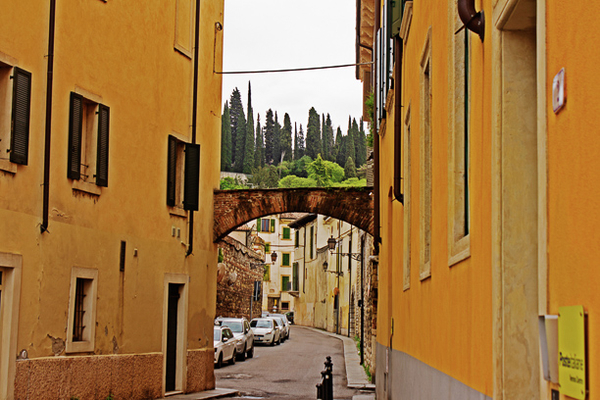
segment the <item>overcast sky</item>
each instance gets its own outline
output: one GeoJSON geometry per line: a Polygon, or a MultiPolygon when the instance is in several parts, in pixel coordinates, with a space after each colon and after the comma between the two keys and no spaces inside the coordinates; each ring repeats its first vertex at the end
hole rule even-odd
{"type": "MultiPolygon", "coordinates": [[[[224,31],[224,71],[267,70],[349,64],[356,62],[355,43],[356,5],[355,0],[225,0],[224,31]]],[[[355,67],[328,70],[263,74],[223,75],[223,102],[229,99],[234,88],[239,87],[246,113],[247,110],[248,82],[252,84],[252,101],[255,125],[258,113],[263,127],[268,108],[278,112],[278,120],[282,126],[285,112],[290,115],[291,121],[302,125],[305,134],[309,108],[314,107],[320,115],[330,113],[335,130],[339,126],[346,135],[349,115],[359,121],[362,114],[362,85],[355,77],[355,67]]]]}

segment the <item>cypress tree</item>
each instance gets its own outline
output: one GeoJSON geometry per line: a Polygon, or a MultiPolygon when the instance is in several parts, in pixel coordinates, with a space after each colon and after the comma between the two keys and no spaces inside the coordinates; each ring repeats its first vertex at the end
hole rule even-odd
{"type": "Polygon", "coordinates": [[[232,145],[231,140],[231,120],[228,102],[226,100],[222,117],[221,158],[221,171],[230,171],[232,159],[231,149],[232,145]]]}
{"type": "Polygon", "coordinates": [[[281,149],[283,156],[284,160],[289,161],[293,160],[292,147],[292,132],[291,121],[288,113],[284,113],[284,122],[283,127],[281,131],[281,149]]]}
{"type": "Polygon", "coordinates": [[[298,160],[299,159],[298,154],[298,134],[297,123],[295,123],[294,130],[293,157],[294,160],[298,160]]]}
{"type": "Polygon", "coordinates": [[[355,136],[353,132],[351,118],[349,117],[348,127],[348,131],[346,137],[347,146],[346,149],[346,155],[345,153],[346,158],[350,156],[353,160],[356,159],[355,151],[354,136],[355,136]]]}
{"type": "Polygon", "coordinates": [[[364,129],[364,122],[361,117],[360,122],[359,129],[357,137],[356,156],[356,163],[357,167],[360,167],[366,163],[367,152],[366,143],[366,135],[364,129]]]}
{"type": "Polygon", "coordinates": [[[248,104],[247,117],[246,130],[244,150],[244,155],[242,172],[246,174],[250,174],[254,165],[254,159],[255,151],[254,144],[255,140],[254,133],[254,128],[253,111],[251,101],[251,86],[249,81],[248,90],[248,104]]]}
{"type": "Polygon", "coordinates": [[[256,150],[254,162],[254,168],[264,167],[264,155],[265,151],[264,138],[261,127],[260,122],[260,116],[258,113],[257,117],[256,134],[256,143],[255,148],[256,150]]]}
{"type": "Polygon", "coordinates": [[[312,106],[309,112],[309,116],[307,128],[306,141],[306,154],[313,159],[316,159],[319,154],[322,153],[323,148],[322,148],[320,128],[320,121],[319,116],[316,110],[312,106]]]}
{"type": "Polygon", "coordinates": [[[270,108],[266,114],[266,118],[264,130],[265,150],[265,164],[273,164],[274,156],[273,152],[274,140],[274,133],[275,123],[273,117],[273,112],[270,108]]]}
{"type": "Polygon", "coordinates": [[[274,165],[278,165],[281,161],[282,149],[282,129],[281,125],[278,121],[278,115],[276,110],[275,113],[274,133],[273,138],[273,153],[274,165]]]}
{"type": "Polygon", "coordinates": [[[331,119],[330,114],[327,114],[327,118],[323,124],[323,147],[324,159],[335,162],[336,159],[334,153],[335,153],[334,146],[333,128],[331,119]]]}
{"type": "Polygon", "coordinates": [[[241,94],[237,86],[233,91],[230,98],[231,133],[233,171],[241,172],[243,164],[244,151],[246,131],[245,127],[246,123],[243,107],[241,99],[241,94]]]}
{"type": "Polygon", "coordinates": [[[356,177],[356,167],[352,157],[348,157],[344,167],[345,177],[347,179],[353,178],[356,177]]]}
{"type": "Polygon", "coordinates": [[[297,160],[300,160],[306,153],[305,143],[305,139],[303,131],[302,124],[300,124],[300,128],[298,132],[298,141],[297,152],[298,152],[297,156],[297,160]]]}
{"type": "Polygon", "coordinates": [[[336,145],[335,143],[336,151],[336,163],[341,166],[344,162],[346,160],[344,148],[344,138],[342,134],[342,131],[340,127],[337,128],[336,139],[336,145]]]}

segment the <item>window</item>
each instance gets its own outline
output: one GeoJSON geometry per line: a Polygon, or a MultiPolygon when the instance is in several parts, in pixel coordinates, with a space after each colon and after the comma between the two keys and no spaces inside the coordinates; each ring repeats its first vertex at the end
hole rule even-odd
{"type": "Polygon", "coordinates": [[[283,227],[283,234],[282,232],[283,239],[287,239],[287,240],[291,239],[291,229],[288,227],[283,227]]]}
{"type": "Polygon", "coordinates": [[[89,182],[94,182],[97,186],[108,187],[109,135],[109,127],[110,109],[106,106],[83,96],[79,93],[71,92],[70,101],[68,163],[68,178],[78,181],[89,182]]]}
{"type": "Polygon", "coordinates": [[[266,264],[264,266],[264,270],[263,281],[267,281],[266,282],[270,281],[270,265],[266,264]]]}
{"type": "Polygon", "coordinates": [[[314,255],[314,226],[311,226],[310,229],[310,242],[309,253],[309,257],[312,259],[314,255]]]}
{"type": "Polygon", "coordinates": [[[420,157],[421,173],[420,213],[421,219],[420,243],[421,245],[420,254],[420,279],[425,279],[431,276],[431,242],[432,188],[432,129],[431,125],[432,89],[431,84],[432,80],[431,53],[431,29],[430,27],[426,40],[421,59],[421,149],[420,157]]]}
{"type": "Polygon", "coordinates": [[[406,114],[404,124],[404,155],[403,159],[404,177],[403,183],[404,203],[404,226],[403,245],[404,249],[403,256],[403,289],[406,290],[410,288],[411,254],[411,224],[412,218],[411,214],[412,210],[411,203],[411,176],[412,172],[411,137],[411,104],[409,103],[406,114]]]}
{"type": "Polygon", "coordinates": [[[97,280],[98,271],[94,269],[80,268],[72,268],[69,314],[66,349],[67,352],[94,352],[96,316],[97,280]]]}
{"type": "Polygon", "coordinates": [[[287,310],[285,311],[289,310],[289,302],[282,302],[281,305],[282,310],[287,310]]]}
{"type": "Polygon", "coordinates": [[[299,265],[298,261],[293,263],[292,276],[292,290],[295,291],[299,291],[299,265]]]}
{"type": "Polygon", "coordinates": [[[298,248],[299,246],[300,238],[300,234],[299,230],[296,230],[295,233],[295,248],[298,248]]]}
{"type": "Polygon", "coordinates": [[[199,206],[199,195],[200,145],[185,142],[170,134],[168,138],[167,203],[168,206],[197,211],[199,206]]]}
{"type": "Polygon", "coordinates": [[[265,243],[265,253],[270,253],[271,249],[270,247],[270,243],[265,243]]]}
{"type": "Polygon", "coordinates": [[[267,219],[259,219],[261,218],[257,219],[257,231],[260,232],[271,232],[271,226],[275,227],[274,226],[275,220],[267,219]]]}
{"type": "Polygon", "coordinates": [[[290,277],[288,276],[282,276],[281,279],[281,290],[282,292],[286,292],[290,290],[290,277]]]}
{"type": "Polygon", "coordinates": [[[290,253],[282,253],[282,266],[287,267],[288,267],[291,265],[290,262],[290,253]]]}
{"type": "Polygon", "coordinates": [[[273,233],[276,231],[275,228],[276,223],[275,219],[271,219],[270,221],[271,223],[271,227],[270,232],[273,233]]]}
{"type": "MultiPolygon", "coordinates": [[[[5,160],[11,163],[24,165],[28,164],[29,131],[30,125],[31,85],[32,74],[20,68],[11,66],[0,61],[0,162],[5,160]]],[[[3,170],[15,173],[17,169],[13,166],[0,164],[3,170]]]]}
{"type": "MultiPolygon", "coordinates": [[[[448,206],[448,241],[449,267],[470,256],[470,234],[469,179],[469,141],[470,85],[469,50],[470,36],[468,30],[464,30],[452,35],[451,42],[453,61],[452,77],[450,90],[453,95],[453,119],[450,124],[449,147],[449,161],[450,165],[448,179],[449,189],[448,206]]],[[[456,2],[451,2],[455,32],[463,25],[458,14],[456,2]]]]}

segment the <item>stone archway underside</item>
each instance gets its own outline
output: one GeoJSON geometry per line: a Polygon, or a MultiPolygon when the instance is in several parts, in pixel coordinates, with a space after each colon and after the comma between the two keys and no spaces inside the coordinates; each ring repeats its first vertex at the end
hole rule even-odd
{"type": "Polygon", "coordinates": [[[218,241],[239,226],[262,216],[291,212],[303,212],[321,214],[345,221],[373,235],[374,231],[373,198],[373,187],[364,187],[360,188],[305,188],[283,189],[214,190],[214,242],[218,241]]]}

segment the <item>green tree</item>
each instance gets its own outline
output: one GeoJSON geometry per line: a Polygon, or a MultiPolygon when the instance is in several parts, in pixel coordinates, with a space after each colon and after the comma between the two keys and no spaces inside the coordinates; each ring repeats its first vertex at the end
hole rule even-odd
{"type": "Polygon", "coordinates": [[[251,187],[264,189],[265,188],[277,188],[279,179],[276,167],[272,165],[267,165],[264,167],[258,168],[253,170],[252,175],[247,182],[253,186],[251,187]]]}
{"type": "Polygon", "coordinates": [[[367,154],[367,150],[366,135],[364,129],[364,122],[361,117],[357,137],[355,141],[356,151],[356,163],[357,167],[363,166],[366,162],[367,154]]]}
{"type": "Polygon", "coordinates": [[[233,170],[237,172],[242,172],[243,163],[246,131],[246,123],[245,116],[241,99],[241,94],[237,86],[233,91],[230,98],[231,135],[232,147],[232,154],[233,170]]]}
{"type": "Polygon", "coordinates": [[[249,81],[248,90],[248,103],[247,118],[244,151],[243,167],[242,172],[249,175],[254,167],[255,145],[254,127],[253,112],[251,98],[251,86],[249,81]]]}
{"type": "Polygon", "coordinates": [[[265,149],[264,138],[260,122],[260,116],[258,113],[257,117],[256,134],[256,143],[255,147],[256,151],[254,159],[254,167],[256,168],[264,166],[265,153],[265,149]]]}
{"type": "Polygon", "coordinates": [[[290,168],[291,174],[295,175],[299,177],[308,177],[307,167],[313,161],[310,157],[306,155],[299,159],[300,160],[295,160],[290,164],[290,168]]]}
{"type": "Polygon", "coordinates": [[[300,124],[300,128],[298,132],[297,132],[294,151],[294,157],[296,160],[300,160],[301,158],[305,156],[305,146],[304,135],[302,127],[302,124],[300,124]]]}
{"type": "Polygon", "coordinates": [[[279,181],[279,188],[290,188],[311,187],[316,187],[317,183],[313,179],[300,177],[293,175],[289,175],[279,181]]]}
{"type": "Polygon", "coordinates": [[[288,113],[284,113],[284,123],[283,127],[281,131],[281,150],[283,155],[283,159],[290,162],[293,158],[292,149],[292,130],[290,117],[288,113]]]}
{"type": "Polygon", "coordinates": [[[308,176],[311,179],[315,180],[317,184],[317,187],[326,187],[331,186],[331,170],[322,158],[320,154],[318,154],[316,159],[311,163],[307,166],[308,176]]]}
{"type": "Polygon", "coordinates": [[[278,120],[278,115],[276,111],[275,112],[273,143],[273,159],[275,166],[281,162],[282,148],[282,129],[281,125],[278,120]]]}
{"type": "Polygon", "coordinates": [[[274,134],[275,124],[273,112],[270,108],[266,113],[266,118],[264,130],[265,148],[265,164],[273,164],[274,160],[273,148],[274,144],[274,134]]]}
{"type": "MultiPolygon", "coordinates": [[[[354,132],[354,126],[353,126],[351,118],[349,117],[348,125],[348,129],[346,137],[346,159],[350,156],[353,160],[356,159],[356,150],[354,141],[354,137],[356,136],[354,132]]],[[[347,160],[344,160],[344,164],[345,162],[347,160]]]]}
{"type": "Polygon", "coordinates": [[[320,120],[319,115],[315,109],[312,106],[309,112],[309,116],[307,128],[306,141],[306,155],[307,155],[314,159],[322,152],[322,148],[320,128],[320,120]]]}
{"type": "Polygon", "coordinates": [[[248,186],[244,185],[239,179],[230,177],[226,177],[220,180],[220,189],[223,190],[248,189],[248,186]]]}
{"type": "Polygon", "coordinates": [[[336,133],[335,138],[335,139],[331,154],[332,160],[333,161],[338,163],[339,165],[339,154],[341,149],[342,133],[342,132],[339,126],[336,133]]]}
{"type": "Polygon", "coordinates": [[[222,116],[221,149],[221,171],[230,171],[232,161],[232,157],[231,128],[231,120],[228,102],[226,100],[225,104],[224,109],[222,116]]]}
{"type": "Polygon", "coordinates": [[[346,178],[346,179],[355,178],[356,178],[356,167],[353,158],[349,156],[345,164],[344,170],[346,178]]]}

